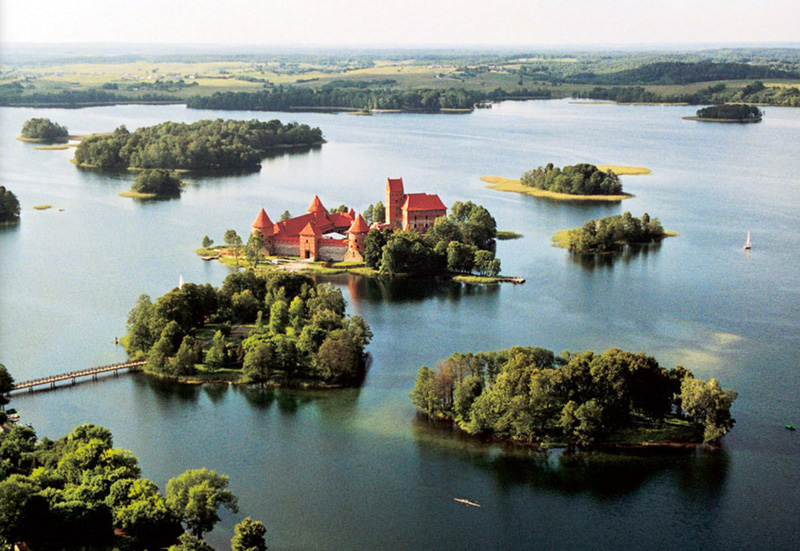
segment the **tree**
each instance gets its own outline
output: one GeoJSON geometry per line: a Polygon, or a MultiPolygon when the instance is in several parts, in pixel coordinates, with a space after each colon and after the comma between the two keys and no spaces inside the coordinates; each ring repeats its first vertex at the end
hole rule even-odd
{"type": "Polygon", "coordinates": [[[257,268],[258,264],[264,259],[264,243],[262,234],[258,231],[251,233],[245,248],[245,254],[249,264],[253,268],[257,268]]]}
{"type": "Polygon", "coordinates": [[[0,409],[9,402],[5,395],[11,391],[14,385],[14,379],[8,371],[6,367],[0,362],[0,409]]]}
{"type": "Polygon", "coordinates": [[[196,537],[202,538],[203,533],[210,531],[220,519],[218,512],[220,507],[224,507],[235,513],[238,512],[238,500],[234,494],[227,489],[228,483],[228,477],[224,475],[218,475],[215,471],[204,469],[189,470],[168,482],[166,490],[166,501],[167,505],[196,537]]]}
{"type": "Polygon", "coordinates": [[[150,297],[143,293],[138,299],[136,304],[129,314],[126,325],[127,331],[127,335],[123,340],[128,356],[134,359],[142,357],[147,353],[154,344],[155,338],[152,332],[151,328],[154,309],[150,297]]]}
{"type": "Polygon", "coordinates": [[[211,345],[206,354],[204,363],[209,370],[216,371],[223,367],[225,359],[225,338],[221,330],[217,330],[212,339],[211,345]]]}
{"type": "Polygon", "coordinates": [[[333,382],[350,381],[357,378],[359,362],[358,351],[354,343],[344,331],[339,330],[334,332],[324,340],[317,353],[317,369],[324,380],[333,382]]]}
{"type": "Polygon", "coordinates": [[[475,257],[477,250],[475,246],[458,242],[459,241],[451,241],[447,247],[447,267],[448,271],[454,272],[471,273],[475,257]]]}
{"type": "Polygon", "coordinates": [[[705,442],[717,442],[732,429],[735,421],[730,414],[730,407],[739,394],[730,389],[723,389],[715,377],[706,381],[685,377],[681,383],[681,404],[687,415],[696,425],[703,428],[703,437],[705,442]]]}
{"type": "Polygon", "coordinates": [[[255,521],[247,517],[235,526],[235,534],[231,541],[231,551],[266,551],[267,547],[264,538],[266,531],[264,524],[259,521],[255,521]]]}
{"type": "Polygon", "coordinates": [[[385,222],[386,218],[385,213],[385,208],[382,202],[378,201],[380,202],[376,203],[373,209],[373,221],[378,222],[385,222]]]}
{"type": "Polygon", "coordinates": [[[144,170],[137,175],[131,187],[131,191],[144,194],[152,194],[159,197],[175,197],[180,195],[181,189],[181,183],[180,179],[175,173],[161,169],[155,169],[153,170],[144,170]]]}
{"type": "Polygon", "coordinates": [[[184,532],[178,539],[178,543],[168,547],[168,551],[215,551],[212,547],[199,538],[184,532]]]}
{"type": "Polygon", "coordinates": [[[371,203],[363,213],[362,215],[365,221],[368,225],[372,223],[374,218],[374,207],[371,203]]]}
{"type": "Polygon", "coordinates": [[[438,410],[434,392],[434,381],[435,375],[433,371],[426,366],[422,366],[419,370],[415,382],[415,386],[410,395],[412,403],[418,408],[433,416],[439,413],[438,410]]]}
{"type": "Polygon", "coordinates": [[[230,229],[225,232],[224,237],[224,242],[230,247],[234,248],[235,258],[236,256],[237,268],[239,264],[239,249],[242,245],[242,240],[235,230],[230,229]]]}
{"type": "Polygon", "coordinates": [[[205,235],[202,241],[202,247],[206,249],[207,249],[213,246],[214,240],[210,239],[208,235],[205,235]]]}
{"type": "Polygon", "coordinates": [[[263,382],[268,381],[271,373],[272,367],[275,361],[275,354],[274,345],[268,341],[258,341],[253,345],[246,348],[243,365],[243,373],[248,381],[257,382],[263,382]]]}
{"type": "Polygon", "coordinates": [[[47,118],[33,118],[26,121],[23,125],[21,131],[21,135],[23,138],[39,140],[46,142],[62,141],[66,142],[69,134],[67,128],[54,122],[47,118]]]}
{"type": "Polygon", "coordinates": [[[19,219],[20,209],[19,203],[15,195],[11,191],[6,189],[4,186],[0,186],[0,223],[15,222],[19,219]]]}
{"type": "Polygon", "coordinates": [[[145,479],[123,479],[114,483],[105,502],[112,507],[115,525],[120,527],[140,544],[155,547],[162,547],[173,541],[182,531],[179,519],[167,506],[154,483],[145,479]]]}
{"type": "Polygon", "coordinates": [[[279,221],[285,221],[290,219],[291,217],[290,211],[286,210],[280,215],[279,221]]]}
{"type": "Polygon", "coordinates": [[[289,311],[285,301],[279,300],[272,304],[270,308],[269,331],[273,334],[286,333],[286,328],[289,322],[289,311]]]}

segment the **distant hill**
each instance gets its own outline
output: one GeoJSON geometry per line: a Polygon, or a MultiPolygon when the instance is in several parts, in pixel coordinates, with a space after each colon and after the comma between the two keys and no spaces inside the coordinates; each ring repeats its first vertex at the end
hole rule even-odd
{"type": "Polygon", "coordinates": [[[635,68],[606,73],[585,72],[574,75],[567,79],[570,83],[581,84],[623,85],[629,86],[655,84],[666,85],[685,84],[723,80],[770,79],[781,79],[800,78],[799,71],[789,71],[764,65],[752,65],[747,63],[702,61],[698,62],[679,62],[658,62],[645,64],[635,68]]]}

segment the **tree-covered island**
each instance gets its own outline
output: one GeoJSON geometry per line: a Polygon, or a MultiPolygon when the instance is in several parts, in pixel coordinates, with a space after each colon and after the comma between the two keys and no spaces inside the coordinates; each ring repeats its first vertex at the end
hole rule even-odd
{"type": "Polygon", "coordinates": [[[181,192],[182,182],[176,173],[167,170],[159,169],[147,169],[138,173],[129,191],[121,194],[123,196],[144,199],[166,199],[179,197],[181,192]]]}
{"type": "Polygon", "coordinates": [[[67,128],[46,118],[33,118],[26,121],[22,126],[20,140],[42,143],[55,143],[66,142],[70,136],[67,128]]]}
{"type": "Polygon", "coordinates": [[[587,445],[598,442],[619,443],[684,443],[717,442],[734,426],[730,408],[737,395],[735,391],[721,387],[716,379],[705,381],[694,378],[691,372],[680,366],[669,370],[662,367],[650,356],[613,349],[597,354],[592,351],[555,355],[552,351],[537,347],[514,347],[500,352],[456,353],[438,365],[436,371],[424,366],[420,368],[410,397],[415,406],[432,417],[452,420],[463,430],[473,435],[548,445],[587,445]]]}
{"type": "MultiPolygon", "coordinates": [[[[163,495],[155,483],[142,477],[137,458],[129,451],[114,447],[111,431],[86,423],[56,441],[38,437],[32,427],[15,425],[0,433],[0,549],[29,549],[39,551],[84,550],[105,551],[142,551],[168,548],[172,551],[212,551],[202,539],[220,520],[219,511],[222,507],[238,513],[238,499],[228,488],[228,477],[206,469],[189,470],[168,481],[163,495]]],[[[232,542],[234,551],[266,549],[263,536],[266,531],[262,523],[246,518],[236,526],[232,542]],[[257,537],[248,539],[254,547],[236,547],[246,532],[257,537]]]]}
{"type": "Polygon", "coordinates": [[[123,124],[110,134],[90,136],[81,141],[76,150],[74,160],[78,166],[106,169],[226,170],[237,169],[256,169],[260,167],[262,157],[272,150],[284,148],[310,147],[324,143],[321,130],[304,124],[290,123],[284,124],[277,120],[266,122],[256,120],[244,121],[215,119],[199,121],[191,124],[168,122],[130,132],[123,124]]]}
{"type": "Polygon", "coordinates": [[[211,286],[186,283],[152,302],[148,295],[142,295],[130,313],[127,326],[128,332],[122,341],[130,358],[148,360],[144,371],[158,375],[183,380],[215,380],[253,382],[292,386],[355,386],[361,383],[366,371],[364,349],[373,336],[368,325],[360,316],[345,316],[345,303],[340,290],[328,284],[317,285],[306,275],[283,272],[258,274],[250,270],[229,275],[219,290],[211,286]]]}
{"type": "Polygon", "coordinates": [[[629,211],[621,215],[613,215],[605,218],[589,220],[580,228],[560,231],[554,235],[553,240],[556,245],[577,253],[607,253],[621,250],[627,244],[645,244],[659,241],[676,233],[664,230],[658,218],[651,218],[648,213],[644,213],[641,218],[634,218],[629,211]]]}
{"type": "Polygon", "coordinates": [[[0,224],[13,224],[19,221],[20,207],[18,200],[14,193],[2,186],[0,186],[0,224]]]}
{"type": "Polygon", "coordinates": [[[761,122],[764,113],[756,106],[744,104],[724,104],[722,105],[714,105],[697,110],[695,117],[684,117],[684,119],[713,122],[727,122],[750,123],[761,122]]]}

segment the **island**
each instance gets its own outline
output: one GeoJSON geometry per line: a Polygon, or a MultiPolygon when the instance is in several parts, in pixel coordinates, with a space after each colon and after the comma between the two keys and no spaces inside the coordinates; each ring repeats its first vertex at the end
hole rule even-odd
{"type": "Polygon", "coordinates": [[[539,167],[523,174],[520,179],[513,179],[496,176],[484,176],[480,178],[489,184],[488,188],[500,191],[513,192],[531,195],[537,197],[561,201],[608,201],[617,202],[633,196],[624,192],[618,175],[641,175],[650,174],[650,170],[645,167],[614,165],[604,165],[598,166],[584,163],[576,165],[569,165],[562,168],[554,167],[551,162],[544,167],[539,167]]]}
{"type": "MultiPolygon", "coordinates": [[[[188,470],[168,481],[163,495],[155,483],[142,477],[138,460],[130,451],[114,447],[112,432],[100,426],[84,423],[58,439],[38,438],[32,427],[19,425],[7,426],[0,433],[0,448],[3,460],[0,472],[0,545],[4,549],[156,549],[211,550],[202,538],[219,522],[221,508],[238,513],[238,498],[228,489],[229,477],[204,468],[188,470]]],[[[232,544],[240,541],[242,531],[259,534],[262,546],[247,549],[263,549],[265,525],[248,517],[236,525],[232,544]]]]}
{"type": "Polygon", "coordinates": [[[661,367],[652,356],[613,349],[597,354],[591,351],[554,353],[544,348],[519,346],[497,352],[455,353],[438,365],[435,371],[425,366],[420,367],[410,398],[415,406],[433,418],[450,420],[467,433],[486,439],[494,438],[544,446],[588,447],[603,444],[626,445],[657,444],[674,445],[718,442],[735,425],[729,409],[738,395],[735,391],[721,387],[716,378],[705,381],[694,378],[690,371],[681,366],[669,370],[661,367]]]}
{"type": "Polygon", "coordinates": [[[14,193],[2,186],[0,186],[0,225],[7,225],[19,223],[20,206],[17,198],[14,193]]]}
{"type": "Polygon", "coordinates": [[[183,184],[178,176],[173,172],[161,169],[148,169],[140,172],[136,177],[129,191],[121,193],[120,196],[142,199],[166,199],[179,197],[181,192],[181,188],[183,184]]]}
{"type": "Polygon", "coordinates": [[[763,117],[763,112],[756,106],[744,104],[721,104],[698,109],[695,117],[683,117],[684,119],[711,122],[736,123],[754,123],[761,122],[763,117]]]}
{"type": "Polygon", "coordinates": [[[553,241],[556,246],[567,248],[571,251],[578,253],[606,253],[619,251],[627,244],[645,244],[660,241],[664,238],[678,234],[663,229],[658,218],[651,218],[648,213],[644,213],[641,218],[634,218],[629,211],[621,215],[616,215],[587,221],[582,228],[558,231],[553,237],[553,241]]]}
{"type": "Polygon", "coordinates": [[[124,169],[217,170],[258,169],[261,165],[261,160],[269,151],[291,148],[309,148],[324,143],[321,130],[304,124],[291,123],[283,124],[278,119],[267,122],[255,121],[218,120],[202,120],[191,124],[168,122],[130,132],[123,124],[110,134],[88,136],[82,140],[76,149],[74,161],[78,166],[84,167],[119,170],[124,169]]]}
{"type": "Polygon", "coordinates": [[[369,326],[360,316],[345,316],[346,306],[340,289],[328,284],[317,284],[307,275],[284,272],[274,272],[262,275],[249,270],[230,274],[219,289],[207,284],[184,283],[153,302],[148,295],[141,295],[129,316],[126,334],[121,341],[131,359],[146,359],[145,372],[185,382],[201,382],[218,381],[301,387],[359,386],[366,373],[365,348],[372,336],[369,326]]]}
{"type": "Polygon", "coordinates": [[[240,265],[242,255],[248,268],[266,271],[280,269],[307,271],[347,271],[366,275],[408,277],[443,277],[474,284],[496,283],[504,281],[523,282],[520,278],[500,277],[500,260],[495,257],[496,221],[485,208],[470,201],[453,203],[450,214],[438,195],[423,193],[405,193],[402,178],[388,178],[386,186],[386,204],[370,205],[362,215],[344,205],[328,210],[316,195],[304,215],[292,217],[286,211],[277,223],[273,223],[266,211],[261,209],[251,227],[251,232],[245,246],[235,230],[226,231],[225,242],[229,247],[210,248],[212,241],[206,236],[198,253],[206,260],[218,259],[240,265]],[[366,223],[367,218],[373,219],[371,224],[366,223]],[[382,219],[374,219],[377,213],[382,219]]]}
{"type": "Polygon", "coordinates": [[[33,118],[28,120],[23,124],[19,140],[38,143],[66,143],[69,137],[69,133],[67,128],[54,122],[47,118],[33,118]]]}

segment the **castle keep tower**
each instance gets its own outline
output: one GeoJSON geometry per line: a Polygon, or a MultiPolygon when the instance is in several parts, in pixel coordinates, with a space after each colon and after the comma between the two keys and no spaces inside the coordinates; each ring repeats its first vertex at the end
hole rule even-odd
{"type": "Polygon", "coordinates": [[[359,212],[348,231],[348,249],[345,255],[345,261],[359,262],[363,262],[366,245],[365,241],[369,228],[361,214],[359,212]]]}
{"type": "Polygon", "coordinates": [[[272,253],[272,249],[274,230],[273,224],[264,209],[262,208],[252,226],[252,233],[260,232],[266,254],[271,255],[272,253]]]}
{"type": "Polygon", "coordinates": [[[405,201],[405,196],[402,178],[395,179],[387,178],[385,212],[385,223],[390,225],[395,229],[401,229],[403,220],[402,207],[405,201]]]}

